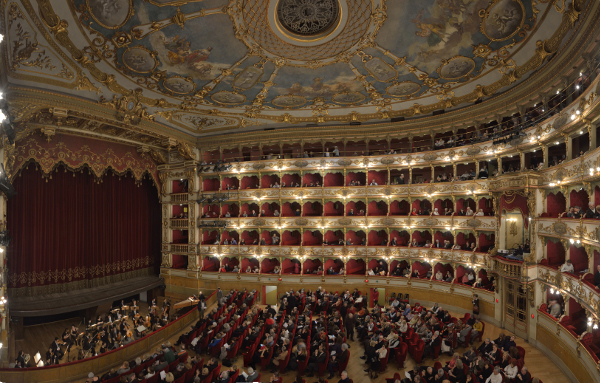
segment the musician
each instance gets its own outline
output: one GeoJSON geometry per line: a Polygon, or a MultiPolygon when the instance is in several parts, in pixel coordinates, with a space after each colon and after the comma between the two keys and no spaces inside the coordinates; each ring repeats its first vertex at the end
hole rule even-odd
{"type": "Polygon", "coordinates": [[[45,364],[46,366],[51,365],[58,364],[58,361],[52,347],[50,347],[46,353],[46,357],[45,364]]]}
{"type": "Polygon", "coordinates": [[[74,343],[76,340],[78,333],[78,328],[77,328],[73,325],[71,328],[70,334],[72,342],[74,343]]]}
{"type": "MultiPolygon", "coordinates": [[[[59,338],[57,337],[55,337],[55,339],[51,346],[54,351],[56,359],[59,360],[64,356],[64,352],[61,350],[60,345],[59,338]]],[[[55,363],[58,364],[58,363],[59,362],[55,363]]]]}
{"type": "Polygon", "coordinates": [[[25,368],[26,362],[25,364],[24,354],[22,350],[20,350],[16,359],[16,363],[15,368],[25,368]]]}
{"type": "Polygon", "coordinates": [[[86,329],[86,331],[88,331],[92,330],[92,321],[91,318],[88,322],[86,329]]]}
{"type": "Polygon", "coordinates": [[[98,315],[97,319],[96,320],[96,324],[102,324],[103,322],[101,315],[98,315]]]}
{"type": "Polygon", "coordinates": [[[205,297],[202,291],[199,291],[199,293],[197,299],[203,301],[205,300],[205,297]]]}
{"type": "Polygon", "coordinates": [[[73,343],[71,339],[71,333],[68,328],[65,328],[65,329],[62,335],[62,344],[66,344],[67,346],[67,350],[69,350],[73,343]]]}

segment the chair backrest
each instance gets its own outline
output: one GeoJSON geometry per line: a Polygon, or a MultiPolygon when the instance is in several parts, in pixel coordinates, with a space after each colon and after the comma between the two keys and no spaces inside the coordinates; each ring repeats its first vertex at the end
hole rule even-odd
{"type": "Polygon", "coordinates": [[[185,380],[186,376],[184,373],[183,375],[179,377],[179,378],[174,381],[174,383],[185,383],[185,380]]]}
{"type": "Polygon", "coordinates": [[[159,373],[155,373],[153,376],[147,379],[147,383],[154,383],[158,382],[159,377],[160,377],[159,373]]]}

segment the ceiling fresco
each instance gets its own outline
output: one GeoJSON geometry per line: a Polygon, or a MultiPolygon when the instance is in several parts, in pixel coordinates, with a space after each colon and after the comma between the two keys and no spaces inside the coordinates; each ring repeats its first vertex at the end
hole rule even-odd
{"type": "Polygon", "coordinates": [[[587,4],[586,0],[279,0],[214,0],[196,1],[174,0],[38,0],[39,8],[25,0],[9,1],[5,8],[9,45],[5,57],[17,85],[42,76],[47,89],[65,92],[116,108],[120,103],[107,101],[134,91],[144,109],[143,119],[152,114],[154,121],[194,134],[287,126],[303,122],[348,121],[348,115],[364,115],[363,121],[376,122],[392,116],[415,116],[428,107],[438,109],[453,109],[506,90],[522,81],[522,76],[511,76],[508,83],[499,81],[531,60],[537,50],[537,42],[558,37],[555,50],[563,44],[569,30],[557,33],[572,2],[577,1],[579,10],[587,4]],[[77,59],[76,50],[84,56],[77,59]]]}

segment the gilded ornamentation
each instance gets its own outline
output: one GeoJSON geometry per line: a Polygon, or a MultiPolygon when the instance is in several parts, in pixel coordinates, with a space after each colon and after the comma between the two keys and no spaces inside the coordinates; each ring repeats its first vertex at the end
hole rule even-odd
{"type": "Polygon", "coordinates": [[[109,106],[116,110],[116,118],[127,123],[131,123],[136,125],[140,123],[142,119],[154,121],[154,116],[148,114],[146,106],[145,108],[141,102],[142,94],[142,90],[138,88],[127,95],[120,97],[114,95],[112,100],[107,100],[101,96],[99,103],[103,105],[109,106]]]}
{"type": "Polygon", "coordinates": [[[467,220],[467,226],[475,228],[479,227],[482,225],[482,221],[478,219],[472,218],[474,219],[471,219],[467,220]]]}
{"type": "Polygon", "coordinates": [[[567,232],[567,227],[564,223],[560,222],[557,222],[552,225],[552,230],[558,235],[565,235],[567,232]]]}
{"type": "Polygon", "coordinates": [[[309,224],[309,220],[305,218],[294,219],[294,225],[299,226],[305,226],[309,224]]]}
{"type": "Polygon", "coordinates": [[[159,185],[157,166],[152,160],[144,156],[140,157],[134,150],[126,151],[126,147],[112,148],[105,145],[99,145],[93,151],[87,144],[76,148],[76,136],[61,136],[55,145],[43,141],[41,137],[33,136],[21,143],[15,149],[15,165],[14,170],[19,170],[32,160],[39,164],[43,173],[48,176],[61,163],[65,163],[70,170],[77,170],[87,166],[96,177],[102,177],[109,167],[121,175],[130,170],[137,181],[141,181],[145,174],[149,173],[156,184],[159,185]],[[99,152],[101,146],[104,146],[104,152],[99,152]]]}
{"type": "Polygon", "coordinates": [[[177,147],[177,152],[178,152],[180,156],[186,160],[194,160],[195,156],[190,148],[188,144],[182,142],[178,142],[177,147]]]}
{"type": "Polygon", "coordinates": [[[347,226],[352,224],[352,220],[349,218],[341,218],[337,220],[337,223],[342,226],[347,226]]]}

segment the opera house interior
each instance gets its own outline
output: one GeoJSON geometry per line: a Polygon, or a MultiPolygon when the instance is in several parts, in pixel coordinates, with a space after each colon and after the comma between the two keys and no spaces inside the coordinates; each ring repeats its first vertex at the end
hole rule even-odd
{"type": "Polygon", "coordinates": [[[600,0],[7,0],[0,3],[0,383],[246,383],[533,383],[600,382],[600,0]]]}

